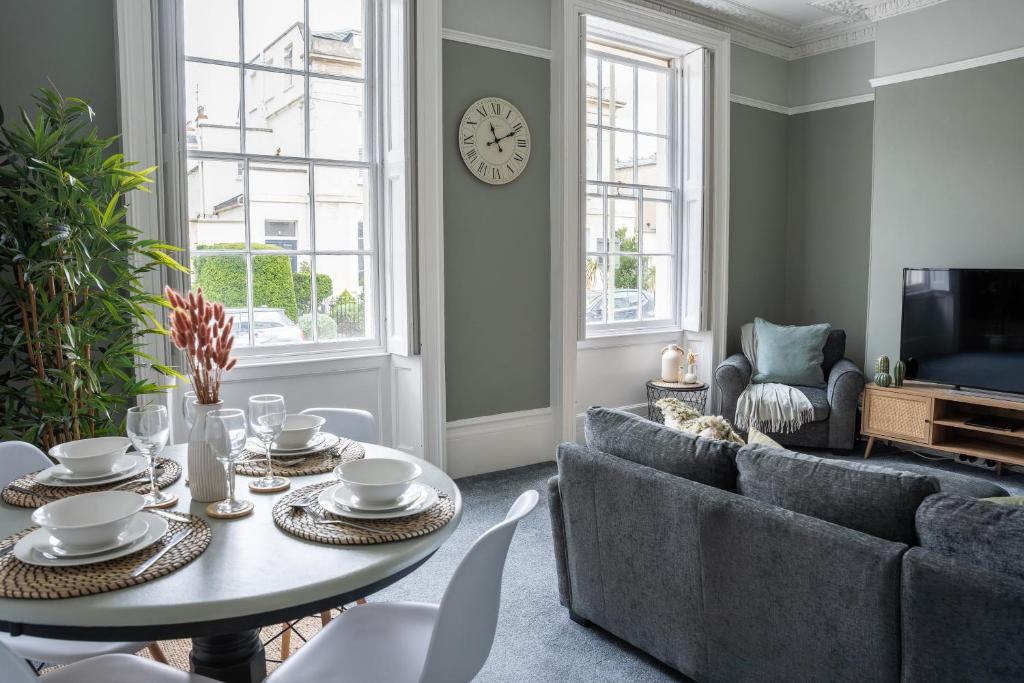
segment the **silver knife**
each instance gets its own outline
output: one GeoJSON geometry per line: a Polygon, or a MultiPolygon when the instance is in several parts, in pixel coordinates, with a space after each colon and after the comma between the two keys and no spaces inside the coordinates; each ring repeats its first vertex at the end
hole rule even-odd
{"type": "Polygon", "coordinates": [[[172,536],[164,547],[156,554],[142,563],[129,575],[134,578],[140,576],[176,545],[189,536],[193,531],[190,527],[176,533],[172,536]]]}

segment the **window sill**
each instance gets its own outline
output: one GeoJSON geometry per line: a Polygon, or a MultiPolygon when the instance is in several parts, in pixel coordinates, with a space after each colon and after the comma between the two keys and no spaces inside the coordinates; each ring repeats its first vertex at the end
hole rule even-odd
{"type": "Polygon", "coordinates": [[[378,358],[390,355],[383,346],[373,346],[356,348],[339,348],[316,350],[293,350],[269,353],[252,352],[248,355],[238,355],[237,367],[242,369],[268,367],[275,367],[299,364],[345,360],[354,360],[368,358],[378,358]]]}
{"type": "Polygon", "coordinates": [[[632,330],[619,332],[613,331],[608,331],[577,341],[578,350],[600,349],[632,346],[644,344],[665,343],[679,343],[684,333],[683,329],[674,327],[649,330],[632,330]]]}

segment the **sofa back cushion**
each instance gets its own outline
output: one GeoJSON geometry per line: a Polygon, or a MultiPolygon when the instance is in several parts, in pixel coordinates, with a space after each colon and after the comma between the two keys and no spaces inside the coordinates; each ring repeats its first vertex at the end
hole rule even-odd
{"type": "Polygon", "coordinates": [[[917,510],[916,525],[921,547],[968,565],[1019,578],[1024,578],[1024,507],[1012,505],[1000,505],[955,494],[941,493],[927,498],[917,510]]]}
{"type": "Polygon", "coordinates": [[[891,541],[915,545],[917,540],[915,514],[922,501],[939,490],[938,482],[931,477],[854,463],[839,462],[759,445],[748,445],[741,448],[736,459],[738,471],[737,490],[745,496],[891,541]]]}
{"type": "Polygon", "coordinates": [[[740,448],[739,444],[700,437],[675,430],[627,412],[598,407],[588,409],[585,421],[585,433],[587,445],[597,450],[697,482],[734,492],[736,481],[735,455],[740,448]]]}

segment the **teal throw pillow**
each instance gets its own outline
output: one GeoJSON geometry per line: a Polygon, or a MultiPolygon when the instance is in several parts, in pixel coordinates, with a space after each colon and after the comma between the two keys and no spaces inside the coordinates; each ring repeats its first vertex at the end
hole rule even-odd
{"type": "Polygon", "coordinates": [[[822,387],[825,383],[822,369],[823,351],[831,327],[828,323],[805,326],[789,326],[777,325],[756,317],[754,325],[754,337],[756,345],[757,369],[752,382],[822,387]]]}

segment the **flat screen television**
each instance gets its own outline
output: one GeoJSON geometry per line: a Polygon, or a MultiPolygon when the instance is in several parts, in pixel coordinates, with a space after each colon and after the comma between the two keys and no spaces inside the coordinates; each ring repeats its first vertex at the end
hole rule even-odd
{"type": "Polygon", "coordinates": [[[904,269],[900,357],[907,363],[907,378],[957,386],[1024,394],[1024,270],[998,269],[929,269],[904,269]]]}

